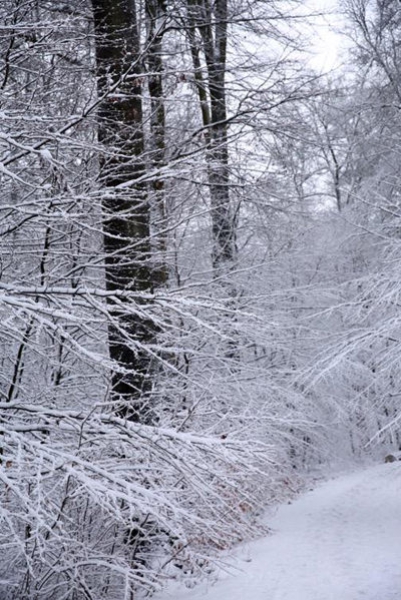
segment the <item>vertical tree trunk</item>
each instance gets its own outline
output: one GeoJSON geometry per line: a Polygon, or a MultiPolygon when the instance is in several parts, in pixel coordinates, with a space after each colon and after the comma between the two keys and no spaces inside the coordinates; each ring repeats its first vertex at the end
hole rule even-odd
{"type": "Polygon", "coordinates": [[[207,130],[207,145],[208,179],[211,201],[212,229],[214,245],[212,258],[215,271],[219,275],[235,258],[235,228],[230,204],[229,183],[229,164],[227,126],[226,90],[225,86],[227,43],[227,0],[216,0],[212,3],[208,0],[189,0],[188,5],[189,20],[188,34],[195,75],[204,126],[207,130]],[[202,76],[198,45],[194,28],[198,29],[206,65],[207,79],[202,76]]]}
{"type": "MultiPolygon", "coordinates": [[[[234,260],[234,226],[231,211],[229,189],[229,178],[227,124],[226,92],[225,88],[227,37],[227,0],[217,0],[214,4],[214,31],[208,27],[204,27],[200,30],[204,37],[205,57],[207,66],[209,83],[211,124],[210,137],[209,164],[209,181],[211,198],[213,237],[214,241],[213,264],[215,269],[219,270],[221,266],[226,265],[234,260]]],[[[204,0],[207,12],[206,17],[211,24],[213,18],[208,0],[204,0]]]]}
{"type": "Polygon", "coordinates": [[[155,173],[151,186],[152,198],[152,212],[154,228],[154,241],[153,245],[154,261],[154,281],[159,285],[165,284],[167,280],[166,253],[167,246],[166,233],[167,218],[165,202],[165,184],[161,170],[165,161],[165,107],[163,89],[163,75],[164,69],[162,53],[163,49],[162,44],[166,14],[165,0],[146,0],[145,5],[147,24],[147,75],[151,114],[150,124],[151,128],[150,145],[150,164],[155,173]]]}
{"type": "Polygon", "coordinates": [[[97,71],[99,96],[103,98],[99,111],[99,139],[105,148],[101,163],[100,181],[102,185],[104,221],[103,229],[104,237],[106,285],[109,291],[125,291],[138,292],[138,310],[133,314],[126,310],[127,306],[124,302],[117,304],[110,300],[109,307],[113,320],[109,327],[109,339],[110,355],[120,367],[112,376],[112,396],[116,403],[116,411],[134,421],[149,422],[151,413],[149,406],[152,384],[151,374],[152,360],[146,348],[155,339],[155,329],[150,319],[146,316],[146,305],[153,288],[150,239],[150,209],[145,185],[139,181],[145,170],[143,153],[144,145],[142,126],[142,82],[140,65],[141,53],[135,5],[131,0],[92,0],[94,17],[97,71]]]}

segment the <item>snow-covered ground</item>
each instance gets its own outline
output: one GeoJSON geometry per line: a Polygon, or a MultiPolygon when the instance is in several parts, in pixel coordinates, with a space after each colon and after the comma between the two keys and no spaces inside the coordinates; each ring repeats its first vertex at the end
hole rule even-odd
{"type": "Polygon", "coordinates": [[[213,586],[202,584],[191,590],[172,588],[157,596],[158,600],[401,600],[401,462],[383,464],[337,478],[320,485],[314,490],[303,495],[291,504],[280,507],[268,521],[273,530],[271,535],[237,550],[236,572],[221,574],[219,581],[213,586]]]}

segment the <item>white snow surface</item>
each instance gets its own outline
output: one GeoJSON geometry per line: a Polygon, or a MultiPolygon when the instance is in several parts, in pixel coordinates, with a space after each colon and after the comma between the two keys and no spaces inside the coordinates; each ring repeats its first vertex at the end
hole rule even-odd
{"type": "Polygon", "coordinates": [[[266,520],[273,530],[269,536],[241,547],[236,552],[236,570],[229,573],[222,571],[215,585],[201,584],[191,590],[173,587],[156,596],[157,600],[395,600],[401,600],[401,462],[371,467],[327,481],[312,491],[304,494],[290,504],[279,507],[275,515],[266,520]]]}

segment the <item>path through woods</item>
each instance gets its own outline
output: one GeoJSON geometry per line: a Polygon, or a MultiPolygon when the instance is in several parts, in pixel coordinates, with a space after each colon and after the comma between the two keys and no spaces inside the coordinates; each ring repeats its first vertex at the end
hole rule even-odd
{"type": "Polygon", "coordinates": [[[320,485],[314,490],[303,495],[291,504],[280,507],[275,516],[268,521],[273,530],[271,535],[238,550],[237,557],[238,572],[222,575],[220,580],[213,586],[203,584],[192,590],[172,590],[157,596],[157,600],[268,600],[401,600],[401,463],[379,465],[331,480],[320,485]]]}

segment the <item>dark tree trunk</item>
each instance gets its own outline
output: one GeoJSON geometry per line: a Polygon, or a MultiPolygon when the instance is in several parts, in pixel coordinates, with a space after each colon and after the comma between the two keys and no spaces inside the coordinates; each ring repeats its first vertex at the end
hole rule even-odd
{"type": "Polygon", "coordinates": [[[165,0],[146,0],[145,5],[147,24],[147,72],[148,87],[151,105],[151,117],[150,121],[151,133],[149,146],[151,167],[155,174],[151,182],[152,205],[152,218],[154,229],[153,242],[154,264],[154,281],[159,285],[165,284],[167,280],[167,270],[165,258],[167,246],[166,233],[167,219],[165,201],[165,183],[161,170],[165,162],[165,107],[163,89],[163,48],[162,44],[166,14],[165,0]]]}
{"type": "Polygon", "coordinates": [[[150,422],[152,412],[149,407],[152,385],[152,360],[147,348],[155,339],[156,332],[151,320],[146,316],[154,281],[151,260],[150,231],[150,210],[146,187],[140,180],[145,171],[144,158],[144,143],[142,127],[142,97],[141,54],[134,2],[130,0],[92,0],[95,27],[96,55],[99,97],[103,99],[99,108],[99,139],[104,148],[101,164],[100,179],[103,197],[105,265],[106,285],[109,291],[128,291],[138,293],[136,310],[130,310],[132,303],[108,301],[112,320],[109,329],[110,356],[120,367],[112,374],[112,396],[116,404],[116,412],[135,421],[150,422]]]}
{"type": "Polygon", "coordinates": [[[212,229],[214,245],[213,252],[213,265],[217,275],[235,260],[235,227],[230,203],[229,184],[229,168],[226,95],[225,83],[226,71],[227,36],[227,0],[216,0],[212,3],[208,0],[189,0],[188,5],[189,21],[188,34],[204,127],[206,128],[208,172],[208,179],[211,201],[212,229]],[[199,45],[196,40],[196,28],[199,33],[207,71],[207,77],[203,77],[199,53],[199,45]]]}

